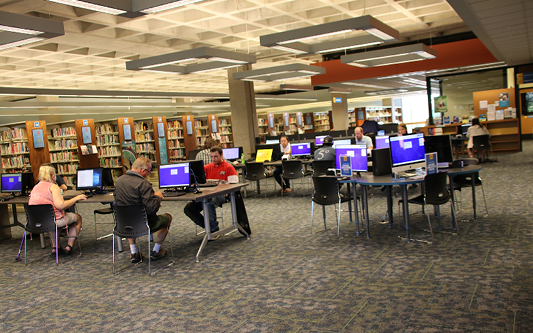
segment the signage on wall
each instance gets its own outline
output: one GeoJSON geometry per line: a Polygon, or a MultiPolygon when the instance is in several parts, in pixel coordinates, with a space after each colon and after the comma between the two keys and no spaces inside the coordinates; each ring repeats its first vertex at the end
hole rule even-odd
{"type": "Polygon", "coordinates": [[[35,128],[39,128],[40,127],[39,122],[34,122],[34,126],[35,128]]]}
{"type": "Polygon", "coordinates": [[[88,126],[88,120],[83,120],[83,126],[88,126]]]}
{"type": "Polygon", "coordinates": [[[162,122],[162,117],[158,117],[158,122],[162,122]]]}
{"type": "Polygon", "coordinates": [[[124,123],[127,124],[128,124],[128,118],[124,118],[124,123]]]}
{"type": "Polygon", "coordinates": [[[342,103],[342,97],[334,97],[333,99],[333,103],[342,103]]]}

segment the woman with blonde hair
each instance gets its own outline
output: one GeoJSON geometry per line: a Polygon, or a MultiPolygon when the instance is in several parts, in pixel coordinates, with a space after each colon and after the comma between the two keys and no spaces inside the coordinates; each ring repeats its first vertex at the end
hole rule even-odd
{"type": "Polygon", "coordinates": [[[55,257],[56,251],[60,254],[70,255],[75,241],[80,232],[82,224],[82,218],[79,214],[63,211],[81,200],[86,200],[86,195],[80,195],[68,200],[64,200],[60,189],[56,183],[56,171],[54,167],[47,165],[41,165],[38,177],[39,181],[34,187],[31,192],[28,205],[52,204],[55,214],[55,222],[58,228],[67,227],[68,243],[64,250],[57,244],[55,244],[55,233],[50,231],[50,238],[52,245],[52,253],[55,257]]]}

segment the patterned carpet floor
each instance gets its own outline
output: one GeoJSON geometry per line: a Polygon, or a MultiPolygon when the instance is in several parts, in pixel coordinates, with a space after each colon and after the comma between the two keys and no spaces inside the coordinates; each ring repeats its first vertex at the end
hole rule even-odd
{"type": "MultiPolygon", "coordinates": [[[[170,234],[176,263],[150,278],[145,261],[116,275],[112,273],[112,238],[95,241],[93,210],[105,207],[99,204],[78,204],[78,210],[85,220],[80,240],[84,255],[61,258],[59,266],[49,257],[50,246],[42,250],[37,239],[28,242],[29,265],[15,260],[22,236],[22,228],[12,228],[13,239],[0,241],[0,331],[5,332],[381,332],[531,332],[533,325],[533,273],[532,189],[533,141],[525,141],[522,153],[496,155],[500,162],[483,164],[481,173],[488,210],[486,215],[481,188],[477,188],[478,220],[473,221],[470,190],[463,190],[458,232],[451,230],[450,205],[442,206],[441,232],[435,232],[435,240],[431,245],[417,240],[430,240],[425,217],[418,206],[410,206],[413,242],[405,242],[405,229],[397,223],[390,229],[388,223],[381,223],[386,211],[386,195],[377,187],[370,190],[369,208],[371,237],[367,239],[366,232],[357,237],[355,223],[349,221],[345,205],[341,214],[341,239],[337,238],[334,206],[327,208],[327,230],[323,230],[320,206],[315,211],[315,225],[311,233],[311,192],[307,185],[294,185],[295,191],[282,199],[270,186],[266,196],[253,194],[250,188],[245,202],[253,234],[248,241],[237,232],[208,243],[202,254],[200,263],[195,263],[195,256],[202,239],[196,235],[194,225],[183,213],[184,203],[164,203],[160,211],[175,216],[170,234]]],[[[130,267],[128,247],[124,241],[125,251],[115,256],[120,267],[130,267]]],[[[111,232],[112,224],[99,224],[97,236],[111,232]]],[[[154,269],[164,267],[169,261],[165,259],[152,263],[154,269]]],[[[225,224],[230,223],[230,207],[224,205],[225,224]]],[[[399,221],[396,194],[394,200],[395,222],[399,221]]],[[[99,217],[98,222],[111,222],[111,216],[99,217]]],[[[411,188],[410,195],[419,194],[420,188],[411,188]]],[[[144,239],[142,252],[147,253],[144,239]]]]}

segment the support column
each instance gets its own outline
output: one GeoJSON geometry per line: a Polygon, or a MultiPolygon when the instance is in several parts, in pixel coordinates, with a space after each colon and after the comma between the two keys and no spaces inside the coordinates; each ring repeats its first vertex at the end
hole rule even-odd
{"type": "Polygon", "coordinates": [[[342,130],[347,130],[349,126],[348,112],[347,95],[345,94],[339,94],[331,93],[332,109],[333,130],[337,131],[342,130]]]}
{"type": "Polygon", "coordinates": [[[246,158],[251,158],[251,153],[255,152],[255,139],[258,135],[258,123],[256,110],[255,97],[253,82],[232,79],[232,73],[251,70],[251,65],[246,65],[228,69],[228,78],[231,112],[231,116],[234,146],[237,147],[242,146],[246,158]]]}

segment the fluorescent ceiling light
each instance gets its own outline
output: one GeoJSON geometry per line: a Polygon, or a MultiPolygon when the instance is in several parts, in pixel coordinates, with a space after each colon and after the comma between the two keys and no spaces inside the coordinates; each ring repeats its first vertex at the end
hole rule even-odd
{"type": "Polygon", "coordinates": [[[437,57],[437,51],[421,43],[417,44],[409,45],[359,53],[341,56],[341,63],[364,68],[367,67],[373,67],[417,61],[435,58],[437,57]]]}
{"type": "Polygon", "coordinates": [[[349,94],[353,92],[350,89],[346,89],[334,87],[328,89],[329,93],[345,94],[349,94]]]}
{"type": "Polygon", "coordinates": [[[314,91],[314,86],[295,85],[284,84],[280,84],[280,90],[302,91],[314,91]]]}
{"type": "Polygon", "coordinates": [[[64,30],[63,23],[61,22],[35,17],[0,11],[0,22],[2,23],[0,26],[0,37],[0,50],[23,45],[59,36],[64,35],[64,30]]]}
{"type": "Polygon", "coordinates": [[[154,14],[163,11],[202,1],[204,0],[180,0],[176,1],[168,0],[82,0],[47,0],[49,1],[76,7],[82,8],[113,15],[120,15],[128,17],[134,17],[141,16],[145,14],[154,14]]]}
{"type": "Polygon", "coordinates": [[[369,15],[307,27],[261,36],[260,37],[260,43],[262,46],[274,48],[293,53],[321,53],[367,46],[379,44],[385,42],[394,41],[399,39],[399,32],[389,26],[369,15]],[[310,45],[300,42],[304,41],[350,32],[363,29],[374,36],[355,37],[317,43],[310,45]]]}
{"type": "Polygon", "coordinates": [[[233,79],[238,80],[267,82],[305,77],[307,77],[326,73],[326,69],[321,67],[301,64],[296,63],[294,64],[284,65],[261,69],[252,70],[234,73],[233,74],[233,79]]]}
{"type": "Polygon", "coordinates": [[[126,69],[131,70],[136,70],[167,73],[184,74],[203,72],[213,70],[239,66],[256,62],[256,57],[252,55],[205,47],[176,52],[150,57],[126,62],[126,69]],[[173,64],[187,62],[196,59],[205,59],[209,62],[191,64],[179,66],[173,64]]]}
{"type": "Polygon", "coordinates": [[[346,85],[357,86],[361,87],[365,87],[381,89],[386,89],[390,87],[388,87],[382,86],[370,84],[361,83],[349,82],[344,82],[341,84],[346,85]]]}

